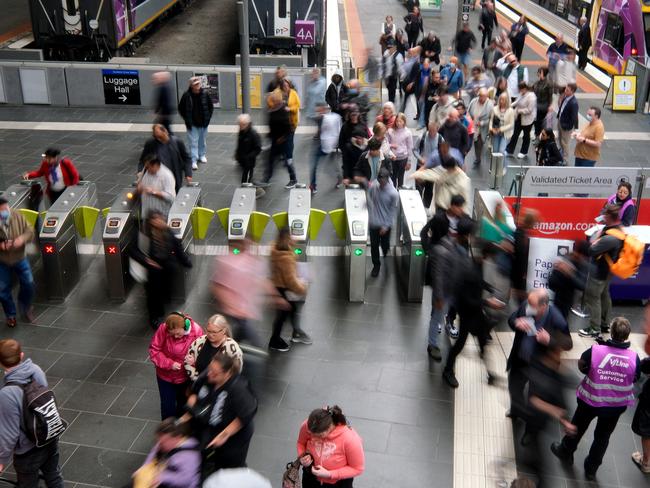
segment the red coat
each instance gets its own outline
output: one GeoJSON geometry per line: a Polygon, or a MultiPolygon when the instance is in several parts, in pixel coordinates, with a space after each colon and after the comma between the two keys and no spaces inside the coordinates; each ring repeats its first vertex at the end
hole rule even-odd
{"type": "MultiPolygon", "coordinates": [[[[63,180],[66,187],[78,184],[80,179],[78,171],[70,159],[66,158],[62,158],[59,162],[63,176],[63,180]]],[[[46,181],[46,191],[49,197],[51,193],[51,185],[49,164],[44,160],[43,160],[38,170],[30,172],[27,175],[28,179],[33,179],[41,177],[44,177],[46,181]]]]}

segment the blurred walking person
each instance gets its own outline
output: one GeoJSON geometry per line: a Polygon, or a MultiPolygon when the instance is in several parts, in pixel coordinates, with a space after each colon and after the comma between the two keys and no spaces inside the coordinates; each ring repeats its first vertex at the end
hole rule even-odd
{"type": "Polygon", "coordinates": [[[408,36],[408,40],[409,48],[414,48],[417,44],[417,40],[421,31],[424,35],[423,20],[420,11],[419,7],[414,6],[410,13],[404,17],[405,25],[404,29],[408,36]]]}
{"type": "Polygon", "coordinates": [[[163,125],[169,134],[173,134],[171,127],[171,123],[174,112],[175,102],[174,89],[171,83],[171,73],[168,71],[155,72],[152,76],[152,82],[155,87],[154,98],[154,109],[155,117],[154,122],[163,125]]]}
{"type": "MultiPolygon", "coordinates": [[[[317,137],[318,142],[315,146],[314,154],[311,161],[310,176],[310,189],[313,195],[317,193],[317,178],[318,166],[322,158],[328,158],[335,153],[339,143],[339,136],[341,132],[342,124],[341,117],[336,113],[332,112],[326,103],[321,103],[316,107],[317,117],[317,122],[319,126],[317,137]]],[[[341,172],[334,162],[336,175],[336,188],[340,185],[343,179],[341,172]]]]}
{"type": "Polygon", "coordinates": [[[22,178],[27,180],[44,177],[46,182],[46,193],[52,205],[65,190],[69,186],[78,185],[80,178],[79,173],[73,162],[68,157],[60,157],[61,151],[57,148],[47,148],[43,155],[43,159],[38,169],[34,171],[24,173],[22,178]]]}
{"type": "Polygon", "coordinates": [[[312,340],[306,332],[300,328],[298,310],[305,299],[308,287],[307,282],[298,274],[297,260],[293,245],[290,230],[287,226],[280,230],[271,250],[271,271],[272,281],[278,292],[289,304],[289,310],[278,309],[273,323],[272,334],[269,343],[269,348],[276,351],[285,352],[289,350],[289,345],[281,336],[282,328],[287,318],[291,320],[293,329],[291,341],[295,343],[312,344],[312,340]]]}
{"type": "Polygon", "coordinates": [[[388,255],[390,247],[390,240],[391,230],[395,222],[397,216],[399,196],[397,191],[390,181],[390,173],[388,169],[384,167],[379,169],[376,181],[371,181],[368,190],[368,219],[371,252],[373,267],[371,274],[372,277],[377,277],[380,270],[381,264],[379,251],[381,246],[384,257],[388,255]]]}
{"type": "Polygon", "coordinates": [[[132,257],[147,269],[147,280],[145,286],[147,308],[150,325],[156,331],[164,315],[166,306],[171,300],[171,295],[179,264],[184,267],[191,268],[192,262],[181,246],[181,242],[168,226],[165,218],[161,212],[152,210],[147,215],[144,231],[147,238],[143,242],[148,241],[145,250],[135,246],[132,252],[132,257]]]}
{"type": "Polygon", "coordinates": [[[256,163],[256,159],[262,149],[260,136],[252,124],[251,118],[249,114],[240,114],[237,119],[239,128],[236,151],[235,152],[235,159],[240,166],[242,171],[241,183],[253,183],[254,170],[256,163]]]}
{"type": "Polygon", "coordinates": [[[292,158],[293,150],[293,129],[290,117],[290,111],[283,99],[281,91],[276,89],[268,97],[269,108],[268,113],[269,136],[271,140],[271,146],[267,162],[264,178],[258,185],[264,187],[268,186],[272,177],[274,170],[275,161],[278,157],[282,157],[289,176],[289,182],[285,186],[286,190],[295,187],[297,180],[292,158]]]}
{"type": "Polygon", "coordinates": [[[392,180],[394,188],[400,188],[404,183],[404,173],[412,167],[409,161],[413,148],[413,136],[410,130],[406,126],[406,117],[403,113],[399,113],[396,118],[395,123],[395,127],[389,129],[386,136],[391,150],[395,157],[392,163],[392,180]]]}

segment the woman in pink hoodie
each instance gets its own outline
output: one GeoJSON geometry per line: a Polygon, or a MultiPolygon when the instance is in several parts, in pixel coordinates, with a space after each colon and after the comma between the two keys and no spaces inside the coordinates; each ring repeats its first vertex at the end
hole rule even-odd
{"type": "Polygon", "coordinates": [[[314,410],[302,424],[297,443],[297,450],[303,469],[303,488],[329,487],[348,488],[353,487],[353,478],[360,475],[364,470],[364,454],[361,437],[347,423],[340,407],[336,406],[314,410]]]}
{"type": "Polygon", "coordinates": [[[149,349],[149,356],[156,369],[156,373],[161,405],[161,418],[164,419],[180,415],[187,401],[187,392],[191,382],[183,366],[185,357],[194,340],[204,335],[204,332],[200,325],[184,314],[173,312],[167,318],[165,322],[161,323],[152,339],[149,349]]]}

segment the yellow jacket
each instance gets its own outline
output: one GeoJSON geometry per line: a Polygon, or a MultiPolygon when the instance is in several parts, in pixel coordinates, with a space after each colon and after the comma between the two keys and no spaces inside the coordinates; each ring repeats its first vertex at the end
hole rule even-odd
{"type": "Polygon", "coordinates": [[[299,97],[295,89],[290,89],[287,104],[290,114],[290,121],[293,131],[297,128],[299,122],[300,112],[301,105],[299,97]]]}

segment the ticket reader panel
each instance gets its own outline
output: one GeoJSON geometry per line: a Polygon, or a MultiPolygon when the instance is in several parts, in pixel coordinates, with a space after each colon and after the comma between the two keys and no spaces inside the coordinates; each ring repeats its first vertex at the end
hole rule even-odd
{"type": "Polygon", "coordinates": [[[400,271],[399,275],[404,298],[409,302],[422,302],[425,266],[425,253],[421,241],[420,234],[427,221],[427,215],[419,192],[414,189],[399,189],[400,211],[398,226],[398,236],[400,236],[395,254],[400,271]]]}
{"type": "Polygon", "coordinates": [[[252,186],[244,186],[235,190],[231,203],[228,218],[228,242],[245,240],[249,227],[251,218],[251,213],[256,210],[256,189],[252,186]]]}
{"type": "Polygon", "coordinates": [[[95,183],[82,181],[77,185],[68,187],[64,192],[50,208],[45,217],[39,236],[46,283],[46,293],[50,300],[63,301],[78,282],[80,273],[79,259],[77,251],[77,233],[74,223],[74,212],[81,206],[95,206],[97,200],[95,183]]]}
{"type": "Polygon", "coordinates": [[[360,188],[348,187],[345,191],[345,207],[347,224],[346,243],[345,253],[346,257],[346,270],[348,274],[349,294],[349,302],[363,302],[365,298],[366,278],[366,262],[368,231],[368,213],[366,195],[365,191],[360,188]]]}
{"type": "MultiPolygon", "coordinates": [[[[181,240],[181,246],[185,252],[194,259],[194,235],[191,216],[194,208],[201,205],[201,187],[196,183],[180,188],[169,212],[168,219],[168,224],[172,232],[177,238],[181,240]]],[[[188,269],[179,265],[179,276],[175,279],[174,288],[172,292],[172,298],[184,300],[186,299],[192,286],[194,273],[199,267],[194,262],[193,267],[188,269]]]]}
{"type": "Polygon", "coordinates": [[[291,236],[294,242],[294,251],[300,261],[306,261],[306,252],[309,239],[308,229],[311,210],[311,191],[307,188],[295,188],[290,191],[288,211],[288,224],[291,236]]]}
{"type": "Polygon", "coordinates": [[[133,187],[129,187],[121,190],[115,199],[106,217],[102,238],[106,269],[108,294],[110,299],[116,301],[125,301],[132,281],[129,271],[129,256],[133,246],[137,245],[138,229],[138,200],[133,187]]]}

